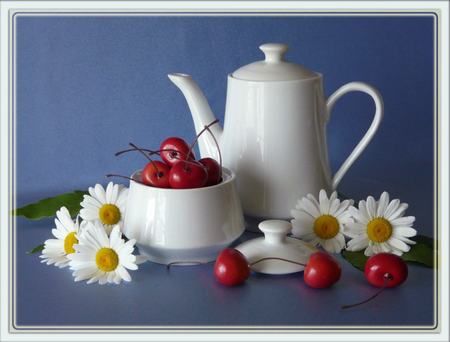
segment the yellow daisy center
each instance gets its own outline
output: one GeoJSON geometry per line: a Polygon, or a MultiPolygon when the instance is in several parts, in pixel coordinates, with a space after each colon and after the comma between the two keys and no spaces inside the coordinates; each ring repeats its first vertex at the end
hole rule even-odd
{"type": "Polygon", "coordinates": [[[115,205],[111,204],[105,204],[100,208],[99,212],[99,216],[102,222],[107,225],[113,225],[120,221],[121,216],[119,208],[115,205]]]}
{"type": "Polygon", "coordinates": [[[119,259],[117,254],[113,249],[109,248],[102,248],[97,252],[96,257],[96,263],[99,269],[103,271],[108,272],[115,270],[118,265],[119,259]]]}
{"type": "Polygon", "coordinates": [[[64,249],[67,255],[75,252],[75,250],[73,247],[73,245],[78,243],[79,242],[77,238],[75,236],[76,232],[72,232],[68,234],[67,235],[64,240],[64,249]]]}
{"type": "Polygon", "coordinates": [[[387,241],[390,237],[392,233],[392,227],[389,221],[383,218],[376,218],[374,219],[368,223],[367,228],[367,234],[370,239],[374,242],[379,243],[387,241]]]}
{"type": "Polygon", "coordinates": [[[339,223],[338,221],[334,216],[330,215],[322,215],[318,217],[317,217],[314,223],[314,227],[313,228],[316,235],[322,239],[330,239],[336,236],[339,231],[339,223]]]}

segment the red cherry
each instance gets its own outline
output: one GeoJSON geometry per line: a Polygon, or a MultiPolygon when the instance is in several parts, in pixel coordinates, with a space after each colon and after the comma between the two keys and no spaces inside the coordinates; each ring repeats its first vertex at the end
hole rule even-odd
{"type": "Polygon", "coordinates": [[[408,275],[408,269],[406,263],[401,257],[394,254],[386,253],[378,253],[368,259],[365,265],[365,275],[368,281],[373,285],[379,287],[385,286],[386,287],[393,287],[402,284],[406,279],[408,275]],[[388,281],[385,280],[389,277],[388,281]]]}
{"type": "Polygon", "coordinates": [[[205,186],[208,178],[207,172],[203,166],[197,162],[193,161],[190,162],[180,161],[178,163],[174,164],[170,170],[169,177],[169,182],[171,187],[178,189],[197,188],[205,186]]]}
{"type": "Polygon", "coordinates": [[[394,254],[386,253],[379,253],[372,256],[366,261],[365,268],[365,275],[367,280],[373,285],[381,288],[372,296],[365,300],[355,304],[342,306],[342,309],[348,309],[368,302],[372,300],[385,290],[385,288],[397,286],[403,283],[406,279],[408,275],[408,269],[404,260],[400,257],[394,254]]]}
{"type": "Polygon", "coordinates": [[[168,165],[160,161],[150,161],[145,167],[142,172],[142,179],[145,184],[155,187],[164,188],[170,188],[169,178],[170,168],[168,165]]]}
{"type": "Polygon", "coordinates": [[[310,255],[305,268],[304,273],[304,279],[307,284],[312,287],[317,288],[322,288],[329,287],[340,279],[341,273],[341,269],[339,264],[337,260],[332,256],[327,253],[319,251],[310,255]]]}
{"type": "Polygon", "coordinates": [[[164,140],[160,146],[160,150],[173,150],[171,151],[164,151],[160,153],[161,158],[169,165],[172,166],[181,160],[186,160],[188,155],[190,156],[189,159],[195,160],[195,155],[193,149],[189,155],[190,148],[189,144],[182,139],[177,137],[171,137],[164,140]]]}
{"type": "Polygon", "coordinates": [[[208,180],[207,178],[206,186],[217,185],[220,181],[222,176],[221,173],[221,169],[219,164],[215,159],[211,158],[203,158],[198,161],[203,165],[206,166],[208,175],[208,180]]]}
{"type": "Polygon", "coordinates": [[[244,282],[249,277],[250,273],[250,268],[247,260],[245,256],[239,251],[233,248],[227,248],[222,250],[217,259],[215,265],[214,270],[214,274],[217,280],[221,283],[228,286],[233,286],[238,285],[244,282]]]}

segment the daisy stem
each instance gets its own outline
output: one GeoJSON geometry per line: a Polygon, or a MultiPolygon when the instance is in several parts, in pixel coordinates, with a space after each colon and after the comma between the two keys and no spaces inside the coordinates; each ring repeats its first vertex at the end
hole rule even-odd
{"type": "Polygon", "coordinates": [[[195,139],[192,143],[189,150],[188,157],[189,157],[195,144],[199,138],[204,132],[206,130],[211,126],[219,122],[219,120],[217,119],[215,120],[209,124],[205,126],[204,127],[197,135],[195,139]]]}
{"type": "Polygon", "coordinates": [[[278,260],[287,262],[303,266],[307,267],[306,266],[306,264],[301,263],[294,261],[282,258],[274,257],[265,257],[263,258],[262,258],[249,264],[249,266],[252,266],[260,262],[267,260],[278,260]]]}
{"type": "Polygon", "coordinates": [[[380,290],[377,291],[374,295],[363,301],[355,304],[342,306],[341,309],[345,309],[354,307],[366,303],[370,301],[376,297],[382,292],[383,292],[386,287],[387,283],[393,279],[392,275],[388,273],[387,272],[384,276],[385,280],[383,285],[380,290]]]}
{"type": "Polygon", "coordinates": [[[212,264],[203,262],[195,261],[175,261],[166,265],[167,270],[169,270],[172,265],[189,265],[193,264],[198,265],[204,265],[213,266],[212,264]]]}

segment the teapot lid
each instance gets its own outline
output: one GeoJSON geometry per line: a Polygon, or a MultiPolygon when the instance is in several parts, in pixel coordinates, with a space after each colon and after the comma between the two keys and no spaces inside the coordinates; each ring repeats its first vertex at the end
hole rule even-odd
{"type": "Polygon", "coordinates": [[[315,247],[301,240],[295,238],[287,237],[286,234],[290,232],[292,227],[290,222],[282,220],[267,220],[260,223],[258,227],[264,233],[264,237],[255,238],[242,243],[235,248],[241,252],[247,259],[253,271],[268,274],[288,274],[303,271],[304,266],[276,259],[262,260],[262,258],[280,258],[293,261],[302,264],[306,264],[310,255],[318,250],[315,247]],[[262,261],[251,265],[251,264],[259,260],[262,261]]]}
{"type": "Polygon", "coordinates": [[[282,59],[290,47],[288,45],[279,43],[267,43],[260,46],[259,47],[265,55],[265,60],[257,61],[244,66],[233,72],[231,76],[238,79],[252,81],[282,81],[306,79],[318,76],[318,74],[304,67],[294,63],[285,61],[282,59]]]}

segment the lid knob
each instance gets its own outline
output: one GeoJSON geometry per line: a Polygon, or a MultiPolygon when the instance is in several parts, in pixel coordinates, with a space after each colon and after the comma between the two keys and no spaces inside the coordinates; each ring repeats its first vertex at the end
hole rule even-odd
{"type": "Polygon", "coordinates": [[[279,43],[268,43],[264,44],[259,47],[263,52],[265,55],[265,61],[269,63],[273,63],[282,62],[283,58],[286,53],[290,48],[288,45],[279,43]]]}
{"type": "Polygon", "coordinates": [[[265,241],[269,243],[278,243],[282,242],[285,238],[287,233],[291,231],[292,227],[290,223],[286,221],[280,220],[265,220],[258,225],[259,229],[263,232],[265,237],[265,241]]]}

